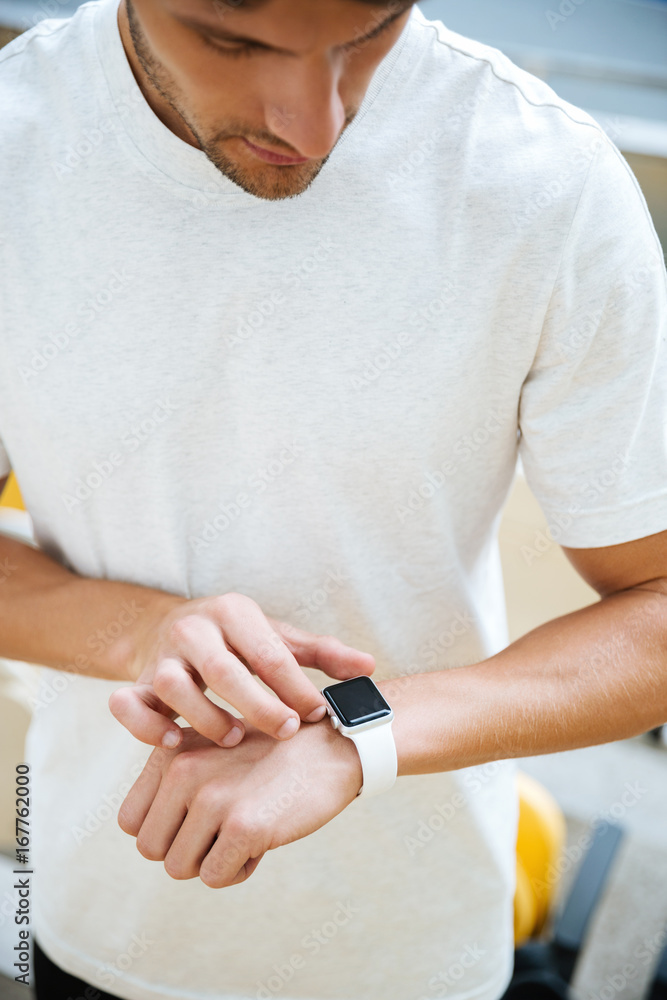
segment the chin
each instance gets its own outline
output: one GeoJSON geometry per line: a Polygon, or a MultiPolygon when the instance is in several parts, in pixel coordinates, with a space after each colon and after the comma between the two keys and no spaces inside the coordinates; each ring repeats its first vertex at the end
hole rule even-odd
{"type": "Polygon", "coordinates": [[[249,170],[245,164],[227,176],[248,192],[265,200],[280,200],[300,195],[306,191],[321,169],[321,163],[315,165],[311,160],[309,163],[297,164],[288,167],[268,164],[261,164],[249,170]]]}

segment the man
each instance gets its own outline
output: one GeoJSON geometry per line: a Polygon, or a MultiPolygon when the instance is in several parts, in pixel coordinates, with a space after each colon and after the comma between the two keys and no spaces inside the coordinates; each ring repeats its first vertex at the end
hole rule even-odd
{"type": "Polygon", "coordinates": [[[84,5],[71,21],[46,21],[0,54],[2,245],[0,408],[3,473],[15,468],[41,550],[4,539],[0,553],[14,568],[3,584],[2,655],[46,665],[28,743],[34,821],[34,929],[50,976],[64,969],[63,987],[37,987],[50,1000],[67,995],[67,973],[96,997],[149,998],[498,998],[511,975],[516,808],[511,758],[593,744],[636,734],[667,720],[667,458],[665,436],[665,268],[644,200],[618,151],[591,118],[492,49],[456,35],[412,6],[344,0],[273,0],[212,5],[206,0],[104,0],[84,5]],[[602,599],[508,645],[496,532],[518,454],[556,540],[602,599]],[[390,791],[356,797],[371,778],[353,744],[325,720],[324,674],[337,681],[372,674],[391,709],[399,778],[390,791]]]}

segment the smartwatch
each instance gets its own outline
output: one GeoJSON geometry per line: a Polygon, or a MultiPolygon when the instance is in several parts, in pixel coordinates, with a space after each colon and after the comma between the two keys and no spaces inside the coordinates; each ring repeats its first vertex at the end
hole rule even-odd
{"type": "Polygon", "coordinates": [[[326,707],[332,727],[355,743],[362,765],[363,783],[359,795],[370,796],[388,790],[394,785],[397,775],[397,757],[395,743],[392,731],[393,711],[374,682],[365,674],[321,689],[326,701],[326,707]]]}

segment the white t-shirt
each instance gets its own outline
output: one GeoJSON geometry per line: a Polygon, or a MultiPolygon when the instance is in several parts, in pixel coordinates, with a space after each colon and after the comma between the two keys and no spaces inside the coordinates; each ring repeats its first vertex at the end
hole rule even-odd
{"type": "MultiPolygon", "coordinates": [[[[598,547],[638,538],[667,527],[665,272],[658,241],[637,184],[619,153],[595,122],[493,49],[457,35],[414,9],[401,37],[377,69],[359,112],[308,191],[284,202],[263,201],[243,191],[162,124],[143,99],[124,55],[116,20],[117,0],[86,3],[70,21],[45,21],[0,52],[0,404],[1,472],[15,468],[39,542],[50,555],[85,576],[136,582],[193,597],[236,590],[253,597],[266,613],[339,638],[377,656],[376,678],[475,662],[503,648],[508,641],[496,534],[518,457],[559,543],[598,547]]],[[[161,863],[147,862],[116,824],[117,806],[149,753],[111,717],[106,702],[117,684],[85,676],[85,648],[78,676],[45,669],[28,745],[34,792],[34,929],[46,953],[68,971],[123,999],[414,1000],[439,996],[495,1000],[511,975],[516,810],[512,762],[399,780],[391,793],[352,806],[315,835],[269,854],[249,882],[223,891],[168,878],[161,863]]],[[[137,608],[119,609],[112,636],[137,608]]]]}

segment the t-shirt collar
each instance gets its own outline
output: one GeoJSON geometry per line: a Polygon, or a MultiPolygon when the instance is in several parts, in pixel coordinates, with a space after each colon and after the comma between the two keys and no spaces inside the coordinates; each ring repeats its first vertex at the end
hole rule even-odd
{"type": "MultiPolygon", "coordinates": [[[[268,203],[245,191],[219,171],[203,152],[178,137],[159,119],[145,99],[136,81],[122,43],[117,17],[119,0],[99,0],[96,6],[94,28],[98,56],[104,71],[115,112],[130,143],[130,153],[139,154],[139,167],[164,184],[171,180],[190,189],[193,200],[207,198],[214,202],[256,205],[268,203]]],[[[306,197],[311,198],[326,186],[329,174],[338,169],[345,155],[363,135],[363,120],[367,111],[375,101],[406,48],[406,41],[414,29],[415,11],[414,7],[400,37],[377,67],[356,117],[344,131],[319,174],[304,194],[287,201],[292,203],[306,197]]]]}

